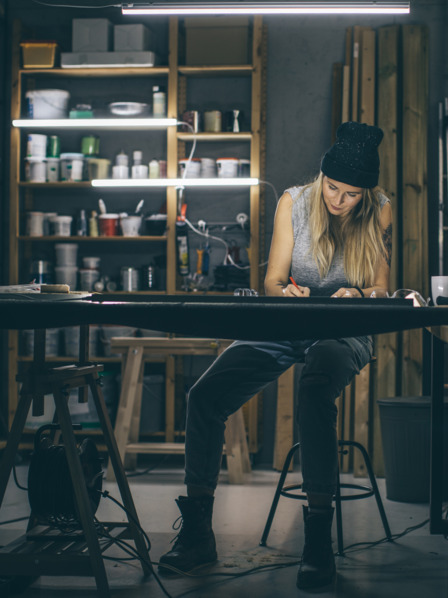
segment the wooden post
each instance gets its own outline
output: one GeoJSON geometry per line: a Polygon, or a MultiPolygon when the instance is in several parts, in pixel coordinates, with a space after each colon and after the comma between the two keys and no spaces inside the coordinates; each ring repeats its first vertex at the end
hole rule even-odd
{"type": "MultiPolygon", "coordinates": [[[[369,422],[370,382],[370,372],[371,364],[367,364],[356,377],[354,381],[355,389],[355,403],[354,408],[355,412],[354,431],[354,440],[362,444],[367,450],[369,446],[369,422]]],[[[365,467],[364,460],[357,450],[353,453],[353,475],[356,477],[365,477],[367,473],[365,467]]]]}
{"type": "MultiPolygon", "coordinates": [[[[407,25],[402,27],[403,83],[403,226],[403,284],[405,288],[418,290],[424,297],[428,296],[428,243],[427,208],[427,139],[428,117],[428,32],[425,26],[407,25]]],[[[406,331],[403,336],[403,358],[402,393],[408,395],[421,395],[422,361],[422,331],[406,331]]]]}

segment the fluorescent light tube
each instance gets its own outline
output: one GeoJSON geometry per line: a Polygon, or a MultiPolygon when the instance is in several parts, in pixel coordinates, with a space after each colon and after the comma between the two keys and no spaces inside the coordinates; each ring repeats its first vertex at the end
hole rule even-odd
{"type": "Polygon", "coordinates": [[[138,128],[165,128],[168,126],[175,126],[178,121],[173,118],[90,118],[88,119],[21,119],[13,120],[13,127],[34,128],[100,128],[117,129],[121,128],[125,129],[138,128]]]}
{"type": "Polygon", "coordinates": [[[236,178],[199,178],[195,179],[191,178],[152,179],[95,179],[91,181],[92,187],[166,187],[170,186],[181,187],[203,187],[212,186],[216,187],[243,186],[259,185],[259,179],[255,178],[236,178]]]}
{"type": "Polygon", "coordinates": [[[367,1],[341,2],[336,1],[308,2],[295,1],[285,2],[200,2],[194,1],[189,3],[169,2],[155,2],[139,3],[130,2],[122,4],[122,14],[127,15],[241,15],[250,14],[254,15],[275,14],[396,14],[410,14],[410,1],[385,1],[365,0],[367,1]]]}

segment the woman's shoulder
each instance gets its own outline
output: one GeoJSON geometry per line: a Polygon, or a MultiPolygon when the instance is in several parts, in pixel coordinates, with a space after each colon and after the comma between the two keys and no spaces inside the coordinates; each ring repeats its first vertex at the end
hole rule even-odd
{"type": "Polygon", "coordinates": [[[391,204],[390,200],[381,189],[378,192],[378,197],[381,209],[382,208],[387,204],[391,204]]]}
{"type": "Polygon", "coordinates": [[[284,193],[288,193],[295,202],[300,196],[304,197],[307,194],[304,191],[306,187],[304,186],[294,186],[287,188],[284,192],[284,193]]]}

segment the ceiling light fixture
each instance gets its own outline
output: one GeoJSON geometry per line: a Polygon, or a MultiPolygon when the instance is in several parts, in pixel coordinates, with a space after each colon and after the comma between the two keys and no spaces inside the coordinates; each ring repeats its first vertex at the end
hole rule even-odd
{"type": "Polygon", "coordinates": [[[232,1],[200,2],[196,1],[188,2],[164,2],[160,1],[143,3],[137,2],[122,3],[122,14],[127,15],[231,15],[300,14],[410,14],[410,1],[393,1],[389,0],[377,1],[373,0],[340,2],[332,0],[317,2],[292,1],[274,2],[232,1]]]}

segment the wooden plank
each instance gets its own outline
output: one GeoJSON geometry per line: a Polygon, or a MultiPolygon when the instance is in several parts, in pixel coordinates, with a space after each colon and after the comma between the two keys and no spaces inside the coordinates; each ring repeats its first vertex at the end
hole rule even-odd
{"type": "MultiPolygon", "coordinates": [[[[167,214],[167,260],[166,289],[168,294],[174,294],[176,290],[177,259],[175,226],[177,215],[177,190],[171,187],[166,190],[167,214]]],[[[168,84],[167,115],[171,118],[178,118],[177,109],[178,79],[178,21],[177,17],[170,17],[169,24],[169,65],[168,84]]],[[[177,144],[177,132],[176,127],[168,127],[167,134],[167,174],[168,178],[175,178],[177,174],[178,163],[177,154],[178,149],[177,144]]]]}
{"type": "MultiPolygon", "coordinates": [[[[370,372],[371,364],[367,364],[356,377],[354,383],[355,383],[354,428],[354,440],[362,444],[367,450],[369,446],[369,413],[370,391],[370,372]]],[[[353,475],[356,477],[365,477],[367,472],[365,466],[362,456],[358,450],[353,450],[353,475]]]]}
{"type": "Polygon", "coordinates": [[[343,64],[339,62],[333,64],[332,73],[332,98],[331,121],[331,135],[332,143],[334,143],[336,139],[336,132],[341,123],[342,111],[343,80],[343,64]]]}
{"type": "MultiPolygon", "coordinates": [[[[392,231],[392,252],[389,288],[393,291],[400,287],[399,276],[399,264],[401,260],[401,239],[399,235],[400,226],[402,193],[398,185],[398,57],[399,26],[392,25],[378,29],[377,110],[377,124],[383,130],[384,138],[379,148],[380,160],[380,184],[391,201],[393,226],[392,231]]],[[[398,372],[401,367],[400,349],[401,343],[398,333],[375,336],[375,351],[376,360],[373,410],[372,459],[375,475],[384,476],[384,468],[381,433],[377,400],[386,397],[392,397],[398,394],[397,380],[398,372]]]]}
{"type": "Polygon", "coordinates": [[[362,34],[362,28],[359,26],[354,26],[352,36],[353,41],[352,50],[352,77],[351,100],[351,120],[358,121],[359,115],[359,70],[362,34]]]}
{"type": "Polygon", "coordinates": [[[171,355],[166,357],[165,384],[165,436],[166,442],[174,442],[175,418],[175,357],[171,355]]]}
{"type": "MultiPolygon", "coordinates": [[[[253,32],[252,55],[253,70],[251,88],[251,123],[252,141],[250,150],[251,170],[251,177],[260,178],[261,121],[262,81],[262,57],[263,35],[262,16],[255,16],[253,24],[253,32]]],[[[257,184],[250,187],[250,236],[251,240],[249,258],[251,266],[250,271],[250,287],[258,290],[260,282],[259,278],[260,248],[260,188],[257,184]]]]}
{"type": "Polygon", "coordinates": [[[376,58],[375,54],[376,50],[376,35],[375,31],[369,30],[362,30],[361,41],[362,46],[361,51],[360,74],[360,92],[359,115],[359,121],[371,125],[375,125],[375,76],[376,58]]]}
{"type": "Polygon", "coordinates": [[[344,65],[343,70],[342,93],[341,118],[341,122],[346,122],[350,120],[350,85],[351,67],[347,65],[344,65]]]}
{"type": "MultiPolygon", "coordinates": [[[[419,290],[425,298],[429,294],[428,257],[427,188],[427,139],[428,117],[428,31],[425,26],[413,25],[402,26],[403,84],[403,249],[403,287],[419,290]]],[[[402,393],[406,395],[421,395],[422,358],[422,331],[409,331],[403,334],[403,354],[402,393]]]]}
{"type": "MultiPolygon", "coordinates": [[[[277,470],[281,471],[286,457],[293,444],[294,406],[294,390],[295,368],[293,365],[278,378],[277,387],[277,398],[276,419],[274,449],[273,468],[277,470]]],[[[292,461],[290,469],[292,470],[292,461]]]]}

